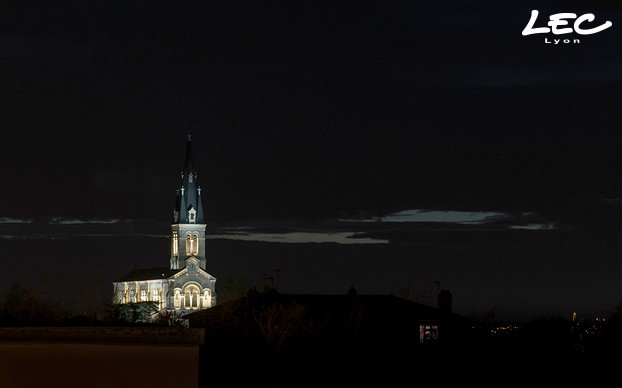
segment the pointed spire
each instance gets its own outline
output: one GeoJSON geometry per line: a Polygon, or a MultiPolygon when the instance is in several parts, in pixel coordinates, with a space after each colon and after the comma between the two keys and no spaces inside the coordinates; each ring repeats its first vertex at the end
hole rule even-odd
{"type": "Polygon", "coordinates": [[[181,186],[179,190],[179,199],[177,205],[176,213],[178,216],[175,222],[180,223],[190,223],[190,220],[188,216],[188,211],[192,208],[197,211],[196,218],[192,220],[192,223],[196,222],[203,223],[203,211],[201,201],[200,190],[196,181],[197,175],[194,165],[192,152],[190,131],[188,131],[187,140],[186,154],[184,162],[184,168],[182,173],[181,186]]]}
{"type": "Polygon", "coordinates": [[[177,209],[178,218],[177,222],[180,223],[187,223],[187,213],[186,208],[187,206],[186,201],[186,197],[184,187],[182,186],[180,190],[180,194],[179,209],[177,209]]]}
{"type": "Polygon", "coordinates": [[[184,175],[188,176],[191,171],[194,171],[194,167],[193,160],[191,142],[191,136],[189,132],[188,134],[188,139],[187,144],[186,155],[184,165],[184,175]]]}

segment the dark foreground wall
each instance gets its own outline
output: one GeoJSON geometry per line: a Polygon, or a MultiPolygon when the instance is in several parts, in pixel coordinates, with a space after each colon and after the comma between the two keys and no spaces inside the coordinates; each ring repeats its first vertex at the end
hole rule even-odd
{"type": "Polygon", "coordinates": [[[197,387],[199,380],[199,349],[202,331],[159,328],[6,328],[0,330],[0,379],[2,387],[98,387],[197,387]]]}

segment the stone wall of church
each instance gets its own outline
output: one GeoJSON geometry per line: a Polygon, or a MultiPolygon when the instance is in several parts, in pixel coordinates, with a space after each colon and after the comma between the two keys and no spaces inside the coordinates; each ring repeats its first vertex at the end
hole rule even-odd
{"type": "Polygon", "coordinates": [[[199,267],[199,261],[196,257],[192,257],[187,262],[187,267],[181,272],[173,277],[170,286],[172,296],[169,300],[169,305],[176,310],[185,311],[202,309],[211,307],[215,305],[215,278],[208,274],[199,267]]]}
{"type": "Polygon", "coordinates": [[[159,309],[168,308],[167,297],[169,290],[169,285],[167,280],[158,279],[154,280],[117,282],[114,283],[114,303],[133,303],[150,301],[155,302],[158,304],[159,309]]]}
{"type": "Polygon", "coordinates": [[[205,236],[206,224],[172,224],[171,263],[175,263],[175,256],[177,259],[178,264],[177,268],[181,269],[185,267],[185,259],[190,256],[194,256],[199,258],[201,268],[206,269],[206,247],[205,236]],[[177,242],[175,245],[175,238],[177,242]]]}

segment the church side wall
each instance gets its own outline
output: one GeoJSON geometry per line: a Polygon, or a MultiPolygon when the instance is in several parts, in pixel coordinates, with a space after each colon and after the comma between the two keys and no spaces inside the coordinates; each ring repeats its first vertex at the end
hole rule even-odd
{"type": "Polygon", "coordinates": [[[167,294],[168,294],[168,280],[158,279],[139,281],[115,282],[114,284],[114,291],[113,302],[118,304],[150,301],[158,303],[158,309],[164,309],[169,307],[167,294]]]}
{"type": "Polygon", "coordinates": [[[172,230],[171,251],[171,263],[174,263],[175,253],[177,254],[178,266],[179,270],[185,267],[185,259],[190,256],[194,256],[199,258],[201,268],[206,269],[206,247],[205,236],[206,224],[175,224],[171,226],[172,230]],[[198,238],[198,250],[194,245],[194,238],[195,234],[198,238]],[[175,233],[177,236],[177,247],[173,246],[176,244],[173,240],[175,233]],[[190,245],[188,245],[188,236],[190,236],[190,245]],[[174,251],[177,248],[177,252],[174,251]]]}

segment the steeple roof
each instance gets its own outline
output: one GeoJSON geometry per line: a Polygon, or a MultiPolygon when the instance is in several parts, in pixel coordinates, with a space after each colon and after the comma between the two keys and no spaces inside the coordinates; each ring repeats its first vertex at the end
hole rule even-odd
{"type": "Polygon", "coordinates": [[[189,172],[194,171],[194,166],[192,153],[191,140],[191,136],[192,135],[188,134],[188,138],[186,151],[186,155],[184,163],[184,170],[183,172],[186,176],[189,172]]]}
{"type": "Polygon", "coordinates": [[[174,213],[173,223],[204,223],[203,209],[201,201],[201,190],[197,183],[197,174],[194,165],[191,142],[191,135],[188,133],[188,137],[181,184],[177,192],[177,196],[176,207],[174,213]]]}
{"type": "Polygon", "coordinates": [[[116,282],[139,281],[158,279],[167,279],[182,270],[180,269],[158,268],[154,268],[136,269],[136,268],[121,276],[115,280],[116,282]]]}

